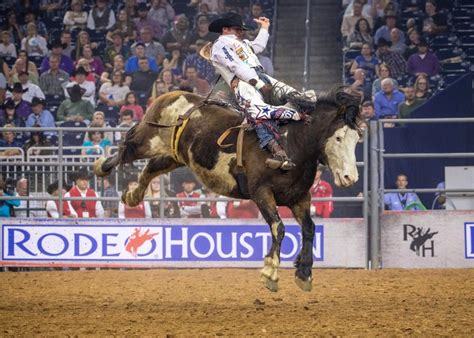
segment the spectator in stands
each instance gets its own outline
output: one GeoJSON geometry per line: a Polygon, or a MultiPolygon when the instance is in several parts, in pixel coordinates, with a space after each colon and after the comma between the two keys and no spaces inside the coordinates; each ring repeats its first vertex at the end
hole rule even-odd
{"type": "Polygon", "coordinates": [[[443,14],[437,12],[437,2],[434,0],[426,0],[425,5],[425,14],[423,20],[423,33],[431,37],[435,36],[439,34],[447,31],[447,17],[443,14]]]}
{"type": "MultiPolygon", "coordinates": [[[[165,189],[162,196],[160,180],[160,176],[156,176],[156,177],[152,179],[145,193],[145,198],[149,198],[154,199],[150,203],[152,215],[152,218],[160,218],[160,211],[161,205],[160,198],[176,197],[176,193],[170,190],[165,189]]],[[[164,217],[169,218],[176,218],[180,217],[179,208],[178,203],[174,201],[165,201],[164,204],[164,217]]]]}
{"type": "Polygon", "coordinates": [[[86,31],[80,31],[77,36],[76,45],[74,50],[72,51],[71,56],[74,61],[80,59],[83,54],[82,51],[83,47],[89,44],[92,49],[94,54],[96,49],[97,49],[98,44],[95,42],[91,42],[89,33],[86,31]]]}
{"type": "Polygon", "coordinates": [[[63,22],[67,30],[72,31],[70,30],[77,29],[85,29],[88,17],[87,12],[83,10],[83,0],[71,0],[71,9],[65,13],[64,17],[63,22]]]}
{"type": "Polygon", "coordinates": [[[113,61],[116,55],[120,55],[124,58],[128,58],[130,50],[124,43],[122,34],[118,29],[111,34],[112,38],[112,44],[106,49],[104,57],[105,66],[108,68],[112,68],[113,61]]]}
{"type": "MultiPolygon", "coordinates": [[[[153,40],[152,31],[150,27],[144,27],[140,29],[140,42],[144,44],[145,48],[145,56],[149,58],[163,60],[165,56],[165,50],[162,44],[158,42],[153,40]]],[[[130,47],[135,50],[136,43],[130,47]]],[[[159,64],[162,62],[156,62],[159,64]]]]}
{"type": "Polygon", "coordinates": [[[363,16],[362,11],[363,3],[359,0],[355,0],[353,3],[353,14],[349,16],[344,16],[341,27],[341,33],[345,41],[354,31],[356,24],[361,18],[365,18],[369,23],[369,27],[373,27],[372,17],[363,16]]]}
{"type": "Polygon", "coordinates": [[[11,57],[15,58],[17,57],[17,53],[15,45],[11,42],[10,32],[6,31],[2,31],[1,35],[0,52],[0,57],[11,57]]]}
{"type": "Polygon", "coordinates": [[[164,70],[159,74],[158,78],[164,82],[166,86],[168,92],[171,91],[175,90],[178,86],[178,84],[173,74],[170,70],[164,70]]]}
{"type": "Polygon", "coordinates": [[[168,31],[171,26],[176,14],[173,8],[167,0],[152,0],[150,9],[147,14],[147,17],[151,20],[155,22],[160,26],[160,30],[162,35],[154,38],[162,38],[164,33],[168,31]]]}
{"type": "MultiPolygon", "coordinates": [[[[84,69],[88,74],[85,79],[86,81],[90,81],[91,82],[96,83],[99,77],[99,75],[92,71],[91,65],[88,60],[84,59],[85,58],[81,58],[75,62],[75,70],[76,70],[80,67],[84,68],[84,69]]],[[[73,73],[71,77],[70,76],[70,81],[75,81],[76,77],[75,76],[75,71],[73,71],[73,73]]]]}
{"type": "Polygon", "coordinates": [[[68,96],[61,104],[58,109],[57,114],[57,121],[71,121],[84,122],[90,121],[94,112],[94,108],[90,101],[82,99],[82,97],[87,90],[76,84],[71,87],[67,87],[68,96]]]}
{"type": "Polygon", "coordinates": [[[34,62],[30,61],[28,53],[21,49],[18,53],[18,58],[15,63],[10,74],[10,78],[13,83],[18,81],[18,74],[24,71],[28,72],[29,76],[29,81],[35,84],[39,84],[39,75],[37,67],[34,62]]]}
{"type": "Polygon", "coordinates": [[[401,55],[403,55],[406,49],[406,45],[404,41],[401,40],[401,36],[403,36],[403,32],[401,32],[398,28],[394,28],[390,31],[391,41],[391,45],[389,49],[390,51],[398,53],[401,55]]]}
{"type": "Polygon", "coordinates": [[[141,2],[140,4],[139,2],[137,9],[138,17],[134,19],[135,27],[136,25],[137,30],[141,31],[140,30],[145,27],[150,27],[153,33],[152,35],[155,37],[162,37],[164,33],[161,30],[160,24],[157,22],[148,17],[148,12],[149,10],[145,3],[141,2]]]}
{"type": "Polygon", "coordinates": [[[58,57],[60,61],[59,68],[69,74],[71,74],[74,68],[73,62],[71,58],[63,54],[64,47],[67,47],[59,40],[55,40],[50,44],[51,51],[49,55],[44,57],[40,67],[40,72],[41,74],[45,72],[50,69],[49,61],[50,57],[54,56],[58,57]]]}
{"type": "MultiPolygon", "coordinates": [[[[70,210],[72,214],[77,214],[78,218],[104,218],[104,210],[102,205],[100,201],[96,200],[73,200],[67,202],[70,210]]],[[[86,197],[90,198],[94,197],[98,197],[97,193],[93,189],[89,188],[89,182],[91,178],[89,174],[86,169],[80,169],[75,173],[74,178],[75,185],[65,194],[65,197],[86,197]]]]}
{"type": "Polygon", "coordinates": [[[168,92],[166,84],[161,80],[159,79],[157,79],[154,83],[148,105],[155,99],[164,94],[168,92]]]}
{"type": "MultiPolygon", "coordinates": [[[[103,131],[88,131],[88,140],[83,143],[82,147],[91,147],[87,149],[82,149],[82,156],[91,155],[105,155],[108,148],[112,145],[111,141],[107,138],[106,139],[103,131]]],[[[88,126],[91,128],[100,128],[100,125],[93,122],[88,126]]]]}
{"type": "Polygon", "coordinates": [[[15,105],[14,101],[11,98],[10,100],[6,100],[3,106],[2,110],[0,110],[0,127],[3,127],[7,125],[12,125],[18,127],[24,127],[25,125],[25,119],[19,116],[16,112],[15,105]]]}
{"type": "Polygon", "coordinates": [[[91,30],[98,30],[103,31],[110,30],[114,25],[116,21],[114,12],[107,3],[107,0],[96,0],[95,4],[89,12],[87,22],[87,28],[91,30]]]}
{"type": "Polygon", "coordinates": [[[420,99],[415,96],[415,91],[414,87],[408,86],[409,87],[405,87],[404,92],[405,96],[405,100],[402,104],[401,102],[399,109],[400,113],[400,118],[410,118],[411,116],[411,112],[420,106],[425,102],[425,99],[420,99]]]}
{"type": "MultiPolygon", "coordinates": [[[[388,210],[398,211],[407,210],[408,208],[412,210],[420,210],[420,205],[423,206],[419,198],[416,193],[408,192],[406,193],[386,193],[384,196],[384,202],[388,210]]],[[[403,174],[398,174],[395,184],[397,189],[407,189],[408,185],[408,180],[407,176],[403,174]]]]}
{"type": "Polygon", "coordinates": [[[0,103],[3,103],[7,85],[8,81],[9,83],[10,75],[10,70],[7,63],[4,61],[2,57],[0,57],[0,103]]]}
{"type": "Polygon", "coordinates": [[[404,54],[404,59],[408,60],[410,56],[417,53],[418,49],[418,45],[420,41],[420,35],[416,29],[417,28],[413,28],[408,31],[409,42],[404,54]]]}
{"type": "Polygon", "coordinates": [[[425,100],[431,97],[432,93],[429,86],[429,82],[428,78],[424,75],[418,75],[415,81],[414,87],[415,93],[415,97],[419,99],[423,99],[425,100]]]}
{"type": "Polygon", "coordinates": [[[16,12],[12,11],[7,14],[7,20],[6,20],[2,30],[4,31],[8,31],[10,33],[10,37],[13,44],[17,46],[19,46],[23,38],[23,34],[17,20],[16,12]]]}
{"type": "Polygon", "coordinates": [[[110,75],[115,71],[120,71],[121,74],[124,79],[124,84],[128,86],[130,85],[131,81],[131,76],[125,72],[125,68],[124,57],[121,55],[116,55],[113,60],[113,68],[106,68],[106,69],[102,74],[100,79],[100,83],[102,83],[111,82],[110,75]]]}
{"type": "Polygon", "coordinates": [[[68,81],[69,77],[69,74],[60,68],[60,58],[54,55],[50,55],[48,65],[49,69],[41,74],[39,81],[39,85],[41,89],[45,95],[53,95],[64,96],[64,87],[68,81]]]}
{"type": "Polygon", "coordinates": [[[137,34],[136,28],[131,16],[125,9],[121,9],[118,13],[116,22],[114,26],[110,29],[106,36],[108,41],[114,43],[114,37],[113,35],[117,32],[119,32],[124,43],[128,44],[136,40],[137,34]]]}
{"type": "MultiPolygon", "coordinates": [[[[395,12],[387,12],[384,17],[385,22],[386,23],[382,26],[375,32],[374,41],[376,45],[379,45],[379,41],[382,37],[385,41],[389,42],[390,41],[391,43],[391,32],[393,28],[396,28],[397,20],[397,16],[395,12]]],[[[405,43],[405,38],[403,34],[401,34],[400,39],[401,42],[405,43]]]]}
{"type": "Polygon", "coordinates": [[[63,0],[40,0],[40,3],[39,8],[46,17],[52,17],[56,16],[58,11],[62,9],[64,5],[63,0]]]}
{"type": "Polygon", "coordinates": [[[259,214],[259,210],[256,205],[252,200],[241,200],[239,201],[229,201],[227,205],[227,217],[233,219],[247,219],[258,218],[259,214]]]}
{"type": "Polygon", "coordinates": [[[387,78],[381,81],[382,87],[382,91],[378,92],[374,97],[375,115],[376,113],[377,118],[394,117],[399,117],[399,107],[400,103],[404,102],[405,98],[404,94],[395,89],[393,83],[392,79],[387,78]]]}
{"type": "MultiPolygon", "coordinates": [[[[27,71],[20,72],[18,76],[19,82],[16,83],[20,83],[24,91],[24,93],[22,97],[22,99],[30,103],[34,97],[38,97],[43,99],[46,97],[45,96],[41,89],[37,84],[31,83],[28,79],[29,77],[27,71]]],[[[10,91],[8,94],[7,92],[7,98],[13,97],[10,91]]]]}
{"type": "MultiPolygon", "coordinates": [[[[317,171],[315,177],[314,182],[310,189],[311,197],[314,198],[329,198],[333,196],[333,190],[330,184],[322,179],[321,180],[321,176],[324,170],[324,166],[318,165],[317,171]]],[[[312,217],[328,218],[330,217],[334,209],[333,203],[334,202],[330,201],[311,202],[310,212],[312,217]]]]}
{"type": "MultiPolygon", "coordinates": [[[[45,104],[46,103],[44,99],[38,97],[34,97],[31,103],[32,113],[28,117],[26,121],[26,127],[31,127],[35,126],[47,128],[55,128],[55,121],[53,116],[50,111],[44,108],[45,104]]],[[[46,133],[51,134],[51,131],[46,133]]]]}
{"type": "MultiPolygon", "coordinates": [[[[13,217],[15,216],[14,207],[18,207],[20,204],[20,200],[14,199],[12,200],[0,200],[0,217],[4,217],[6,218],[13,217]]],[[[1,175],[0,176],[0,196],[15,196],[15,193],[7,188],[3,179],[1,175]]],[[[0,142],[2,141],[1,139],[0,142]]]]}
{"type": "MultiPolygon", "coordinates": [[[[103,190],[101,194],[104,197],[119,197],[118,193],[113,183],[113,179],[109,176],[102,178],[103,186],[103,190]]],[[[118,217],[118,201],[103,201],[104,213],[104,217],[109,218],[114,218],[118,217]]]]}
{"type": "Polygon", "coordinates": [[[199,94],[197,95],[205,96],[209,93],[210,89],[209,83],[205,80],[198,77],[198,75],[196,67],[192,66],[188,66],[185,73],[186,77],[186,79],[181,82],[181,85],[185,86],[189,86],[193,88],[193,92],[199,94]]]}
{"type": "Polygon", "coordinates": [[[75,81],[70,82],[66,85],[65,92],[67,99],[69,96],[69,91],[68,89],[78,85],[85,90],[82,96],[83,99],[89,101],[94,108],[95,104],[95,94],[96,88],[94,82],[86,81],[86,77],[89,73],[83,68],[85,67],[79,66],[72,75],[75,77],[75,81]]]}
{"type": "Polygon", "coordinates": [[[407,62],[407,73],[417,76],[421,74],[426,75],[430,77],[438,74],[441,69],[439,61],[435,54],[428,51],[428,44],[425,39],[421,39],[418,45],[418,52],[410,56],[407,62]]]}
{"type": "MultiPolygon", "coordinates": [[[[139,105],[137,103],[137,99],[135,94],[133,91],[129,91],[126,95],[125,98],[125,102],[123,106],[121,107],[120,111],[121,113],[127,110],[132,111],[133,113],[133,120],[139,122],[143,119],[144,113],[143,108],[139,105]]],[[[153,90],[152,92],[152,98],[153,96],[153,90]]],[[[155,86],[152,88],[155,89],[155,86]]]]}
{"type": "Polygon", "coordinates": [[[355,70],[355,72],[352,79],[349,82],[351,85],[352,92],[356,93],[360,96],[361,100],[361,101],[370,100],[371,96],[371,80],[366,78],[365,74],[365,70],[364,70],[360,68],[355,70]]]}
{"type": "Polygon", "coordinates": [[[45,57],[48,53],[47,43],[46,39],[38,34],[36,26],[34,23],[29,23],[27,26],[27,34],[22,40],[21,45],[21,49],[26,51],[30,56],[38,56],[45,57]]]}
{"type": "Polygon", "coordinates": [[[146,47],[144,43],[140,42],[139,42],[135,44],[135,55],[129,58],[126,63],[125,68],[126,73],[131,74],[138,71],[139,69],[139,59],[143,58],[147,58],[148,60],[148,64],[150,69],[154,72],[159,72],[159,68],[154,58],[149,58],[146,57],[145,53],[145,49],[146,47]]]}
{"type": "MultiPolygon", "coordinates": [[[[45,217],[44,212],[45,206],[43,201],[33,200],[20,200],[20,205],[15,208],[15,217],[19,218],[36,217],[45,217]]],[[[33,197],[29,192],[28,181],[26,178],[22,178],[17,181],[16,188],[17,196],[22,197],[33,197]]]]}
{"type": "Polygon", "coordinates": [[[61,35],[60,40],[63,46],[63,50],[62,54],[67,56],[72,59],[72,53],[75,47],[74,46],[72,42],[72,36],[70,31],[64,30],[66,31],[62,31],[61,35]]]}
{"type": "MultiPolygon", "coordinates": [[[[123,219],[148,218],[152,218],[152,212],[150,207],[150,203],[147,201],[141,201],[138,205],[134,207],[130,207],[126,205],[120,200],[118,208],[118,218],[123,219]]],[[[122,193],[132,192],[138,188],[139,184],[138,179],[134,174],[128,177],[126,190],[122,193]]]]}
{"type": "Polygon", "coordinates": [[[218,36],[218,34],[209,31],[208,26],[209,28],[209,17],[202,15],[197,18],[197,25],[196,29],[192,34],[190,38],[190,46],[191,50],[197,50],[197,41],[203,41],[205,42],[200,44],[204,45],[208,42],[212,42],[216,40],[218,36]]]}
{"type": "Polygon", "coordinates": [[[25,24],[22,27],[22,31],[24,36],[28,35],[28,24],[31,23],[35,24],[36,28],[37,28],[37,32],[40,36],[47,37],[48,33],[46,25],[40,20],[38,20],[36,16],[37,13],[38,12],[30,9],[28,9],[25,14],[24,19],[25,24]]]}
{"type": "Polygon", "coordinates": [[[120,71],[114,71],[112,74],[112,82],[107,82],[102,85],[99,91],[99,100],[103,103],[108,106],[121,106],[125,104],[125,100],[126,94],[130,91],[129,87],[123,84],[123,80],[122,75],[120,71]]]}
{"type": "Polygon", "coordinates": [[[89,71],[94,73],[96,75],[96,79],[99,79],[101,74],[104,70],[104,66],[100,57],[96,56],[93,55],[93,51],[91,45],[87,44],[85,45],[84,45],[82,50],[81,57],[79,60],[82,62],[85,60],[89,63],[90,69],[89,71]]]}
{"type": "Polygon", "coordinates": [[[171,70],[175,76],[179,78],[180,77],[182,76],[183,62],[184,61],[180,50],[178,49],[173,49],[171,52],[171,57],[170,59],[166,58],[163,60],[163,69],[171,70]]]}
{"type": "Polygon", "coordinates": [[[263,5],[261,3],[257,2],[257,3],[252,4],[250,9],[250,13],[244,15],[244,24],[248,27],[250,32],[251,40],[256,36],[256,32],[260,28],[257,22],[253,21],[263,16],[265,16],[263,9],[263,5]]]}
{"type": "Polygon", "coordinates": [[[181,14],[176,16],[172,29],[166,33],[162,40],[162,42],[166,50],[170,52],[172,50],[177,48],[181,50],[181,53],[186,54],[190,51],[190,44],[191,32],[189,26],[189,21],[185,14],[181,14]]]}
{"type": "Polygon", "coordinates": [[[375,116],[375,112],[374,105],[372,101],[366,101],[362,103],[361,108],[361,113],[360,113],[363,120],[368,121],[372,120],[375,116]]]}
{"type": "MultiPolygon", "coordinates": [[[[96,111],[93,115],[91,122],[92,125],[93,123],[96,127],[101,128],[111,128],[111,127],[107,121],[105,120],[105,116],[104,112],[100,111],[96,111]]],[[[104,138],[106,138],[111,141],[115,140],[114,139],[114,135],[113,131],[105,131],[104,134],[104,138]]],[[[88,134],[86,134],[85,138],[85,142],[86,141],[90,140],[88,134]]]]}
{"type": "Polygon", "coordinates": [[[350,34],[346,41],[346,45],[351,49],[361,49],[364,43],[369,44],[373,49],[373,43],[372,30],[370,25],[367,19],[361,18],[356,22],[354,32],[350,34]]]}
{"type": "MultiPolygon", "coordinates": [[[[69,218],[76,218],[79,216],[75,213],[71,213],[68,202],[64,201],[62,202],[63,206],[63,212],[61,217],[59,211],[59,202],[57,198],[59,195],[59,181],[52,182],[47,188],[47,192],[55,199],[53,200],[48,200],[46,204],[46,211],[49,218],[62,218],[60,217],[69,218]]],[[[65,196],[67,190],[63,186],[62,191],[62,195],[65,196]]]]}
{"type": "MultiPolygon", "coordinates": [[[[17,141],[16,138],[16,133],[8,130],[10,129],[8,128],[19,127],[11,124],[7,124],[3,126],[2,139],[0,139],[0,149],[3,148],[22,148],[22,144],[17,141]]],[[[18,149],[3,149],[1,150],[0,151],[0,156],[16,156],[21,154],[21,151],[18,149]]]]}
{"type": "Polygon", "coordinates": [[[29,89],[23,89],[21,83],[16,82],[11,89],[9,86],[8,90],[11,91],[12,95],[11,100],[14,102],[15,106],[15,111],[18,117],[25,121],[32,112],[30,103],[23,99],[23,94],[29,89]]]}
{"type": "Polygon", "coordinates": [[[351,74],[355,73],[356,69],[363,69],[367,78],[372,79],[379,75],[379,60],[373,55],[372,50],[369,44],[364,43],[361,50],[361,55],[357,56],[353,62],[350,70],[351,74]]]}
{"type": "Polygon", "coordinates": [[[186,218],[201,218],[201,207],[203,204],[203,202],[193,201],[187,201],[184,199],[191,198],[199,198],[203,196],[197,191],[195,191],[196,183],[195,179],[192,177],[187,177],[183,180],[182,185],[183,191],[177,194],[176,197],[183,199],[177,203],[179,204],[181,217],[186,218]]]}
{"type": "MultiPolygon", "coordinates": [[[[227,219],[227,202],[223,201],[207,201],[202,204],[201,209],[201,218],[214,218],[227,219]]],[[[203,189],[204,197],[209,198],[216,198],[223,197],[212,191],[208,189],[203,189]]]]}
{"type": "MultiPolygon", "coordinates": [[[[184,62],[184,71],[186,71],[187,67],[192,66],[196,67],[199,77],[208,81],[208,83],[212,83],[215,76],[214,68],[211,63],[207,60],[200,56],[201,49],[205,46],[207,42],[199,38],[195,43],[195,53],[192,53],[187,56],[184,62]]],[[[268,74],[271,75],[267,70],[266,68],[268,74]]]]}
{"type": "MultiPolygon", "coordinates": [[[[120,112],[119,127],[124,128],[131,128],[134,124],[133,118],[134,114],[132,110],[124,110],[120,112]]],[[[121,131],[119,132],[115,132],[115,141],[118,142],[123,139],[125,138],[126,132],[121,131]]]]}
{"type": "Polygon", "coordinates": [[[149,63],[149,59],[145,57],[139,58],[139,70],[133,73],[132,74],[132,80],[130,85],[130,89],[136,92],[149,92],[149,90],[152,86],[158,75],[158,74],[150,69],[149,63]]]}
{"type": "MultiPolygon", "coordinates": [[[[45,133],[40,131],[34,131],[30,133],[30,137],[25,143],[23,147],[24,152],[27,156],[32,155],[50,155],[54,152],[50,149],[36,149],[40,148],[51,147],[52,145],[48,138],[45,137],[45,133]],[[35,149],[29,149],[34,147],[35,149]]],[[[35,124],[33,127],[37,127],[35,124]]]]}
{"type": "Polygon", "coordinates": [[[390,68],[391,76],[395,78],[404,74],[406,70],[406,62],[404,58],[397,52],[389,50],[389,44],[384,38],[380,38],[379,41],[378,48],[376,54],[381,63],[387,64],[390,68]]]}
{"type": "Polygon", "coordinates": [[[380,72],[379,76],[372,84],[372,96],[375,96],[378,92],[382,90],[381,83],[383,79],[388,78],[392,79],[393,84],[395,89],[398,89],[398,82],[394,79],[391,77],[391,73],[390,68],[387,64],[383,63],[382,63],[379,68],[379,72],[380,72]]]}

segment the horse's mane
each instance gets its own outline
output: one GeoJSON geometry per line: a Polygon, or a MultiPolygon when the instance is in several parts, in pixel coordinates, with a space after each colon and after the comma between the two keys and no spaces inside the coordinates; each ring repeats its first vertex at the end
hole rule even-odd
{"type": "Polygon", "coordinates": [[[353,129],[357,129],[357,125],[359,112],[360,97],[349,93],[347,86],[334,86],[329,91],[321,92],[317,95],[317,102],[313,105],[309,105],[299,102],[296,98],[294,102],[291,97],[289,98],[291,102],[297,105],[300,111],[304,111],[311,115],[318,114],[318,108],[325,106],[335,107],[337,111],[335,118],[342,118],[349,127],[353,129]]]}

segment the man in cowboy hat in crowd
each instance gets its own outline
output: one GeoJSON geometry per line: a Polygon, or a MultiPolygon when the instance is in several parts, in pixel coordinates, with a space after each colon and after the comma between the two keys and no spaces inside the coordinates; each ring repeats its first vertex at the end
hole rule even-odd
{"type": "Polygon", "coordinates": [[[64,49],[68,46],[59,40],[54,40],[50,45],[51,52],[49,56],[45,56],[42,61],[40,68],[40,73],[42,74],[50,69],[50,57],[55,56],[59,58],[59,68],[69,74],[73,73],[74,65],[72,59],[68,56],[63,53],[64,49]]]}
{"type": "Polygon", "coordinates": [[[88,101],[81,98],[84,94],[86,90],[79,86],[81,85],[76,84],[71,87],[66,88],[68,94],[68,98],[62,102],[58,109],[57,114],[57,120],[60,121],[78,121],[76,122],[91,121],[94,111],[94,106],[88,101]]]}
{"type": "MultiPolygon", "coordinates": [[[[27,71],[23,71],[18,74],[19,83],[24,91],[24,94],[22,95],[22,99],[30,103],[34,97],[38,97],[44,99],[45,97],[44,93],[43,92],[39,86],[29,81],[29,74],[27,71]]],[[[8,98],[12,97],[13,93],[7,93],[7,98],[8,98]]]]}
{"type": "MultiPolygon", "coordinates": [[[[11,97],[7,101],[12,100],[15,106],[15,111],[18,117],[19,117],[25,121],[32,111],[30,103],[22,98],[24,93],[28,91],[28,88],[23,88],[21,83],[17,82],[11,87],[7,87],[7,91],[11,92],[11,97]]],[[[9,96],[7,92],[7,97],[9,96]]]]}
{"type": "MultiPolygon", "coordinates": [[[[104,209],[100,201],[96,200],[72,200],[68,202],[68,206],[70,211],[72,215],[77,214],[78,218],[104,218],[104,209]]],[[[81,168],[75,173],[74,177],[74,181],[75,185],[63,196],[68,197],[98,197],[98,195],[93,189],[89,188],[89,182],[91,178],[88,172],[85,168],[81,168]]]]}
{"type": "Polygon", "coordinates": [[[310,101],[312,105],[316,102],[314,92],[307,96],[299,93],[293,88],[273,78],[266,74],[256,55],[265,49],[269,36],[268,29],[270,25],[269,19],[262,17],[254,20],[262,27],[254,41],[240,39],[247,27],[243,25],[241,16],[233,13],[228,13],[210,23],[209,31],[222,34],[213,44],[210,58],[215,68],[234,93],[241,108],[245,109],[247,119],[255,128],[260,141],[261,148],[267,148],[273,156],[272,160],[267,160],[267,164],[274,169],[292,170],[295,166],[276,139],[277,125],[275,121],[290,120],[298,121],[303,120],[309,120],[308,116],[286,106],[273,106],[264,101],[264,97],[275,95],[278,100],[283,100],[286,95],[295,93],[300,96],[302,100],[310,101]]]}
{"type": "Polygon", "coordinates": [[[74,80],[66,85],[66,97],[70,97],[67,89],[77,84],[78,85],[85,90],[83,95],[83,99],[87,100],[95,107],[95,96],[96,88],[95,83],[91,81],[87,81],[86,78],[89,73],[85,69],[83,66],[79,66],[73,73],[74,80]]]}
{"type": "MultiPolygon", "coordinates": [[[[48,109],[44,109],[45,104],[45,100],[37,97],[34,97],[31,103],[32,110],[32,114],[29,115],[26,121],[26,127],[32,127],[37,126],[47,128],[55,128],[55,122],[54,118],[52,114],[48,109]]],[[[48,135],[54,135],[54,132],[47,131],[43,134],[48,135]]]]}

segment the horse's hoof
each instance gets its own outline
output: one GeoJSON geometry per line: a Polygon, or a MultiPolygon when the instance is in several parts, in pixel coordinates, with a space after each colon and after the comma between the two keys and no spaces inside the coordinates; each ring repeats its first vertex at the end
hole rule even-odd
{"type": "Polygon", "coordinates": [[[104,172],[102,169],[102,167],[104,163],[107,159],[106,157],[101,157],[95,161],[94,166],[94,174],[98,177],[104,177],[111,173],[109,172],[104,172]]]}
{"type": "Polygon", "coordinates": [[[261,280],[264,284],[265,287],[272,292],[277,292],[278,290],[278,281],[274,281],[263,275],[262,274],[261,280]]]}
{"type": "Polygon", "coordinates": [[[310,277],[305,281],[296,276],[295,277],[295,282],[297,286],[301,289],[306,292],[310,292],[312,289],[312,277],[310,277]]]}

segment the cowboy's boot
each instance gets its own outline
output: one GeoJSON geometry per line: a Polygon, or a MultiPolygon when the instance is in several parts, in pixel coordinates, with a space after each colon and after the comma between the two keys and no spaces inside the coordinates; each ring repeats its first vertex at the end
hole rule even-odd
{"type": "Polygon", "coordinates": [[[296,165],[290,160],[285,151],[281,146],[276,140],[272,140],[268,143],[267,148],[270,152],[272,154],[273,158],[266,160],[266,164],[269,168],[273,169],[292,170],[296,165]]]}

